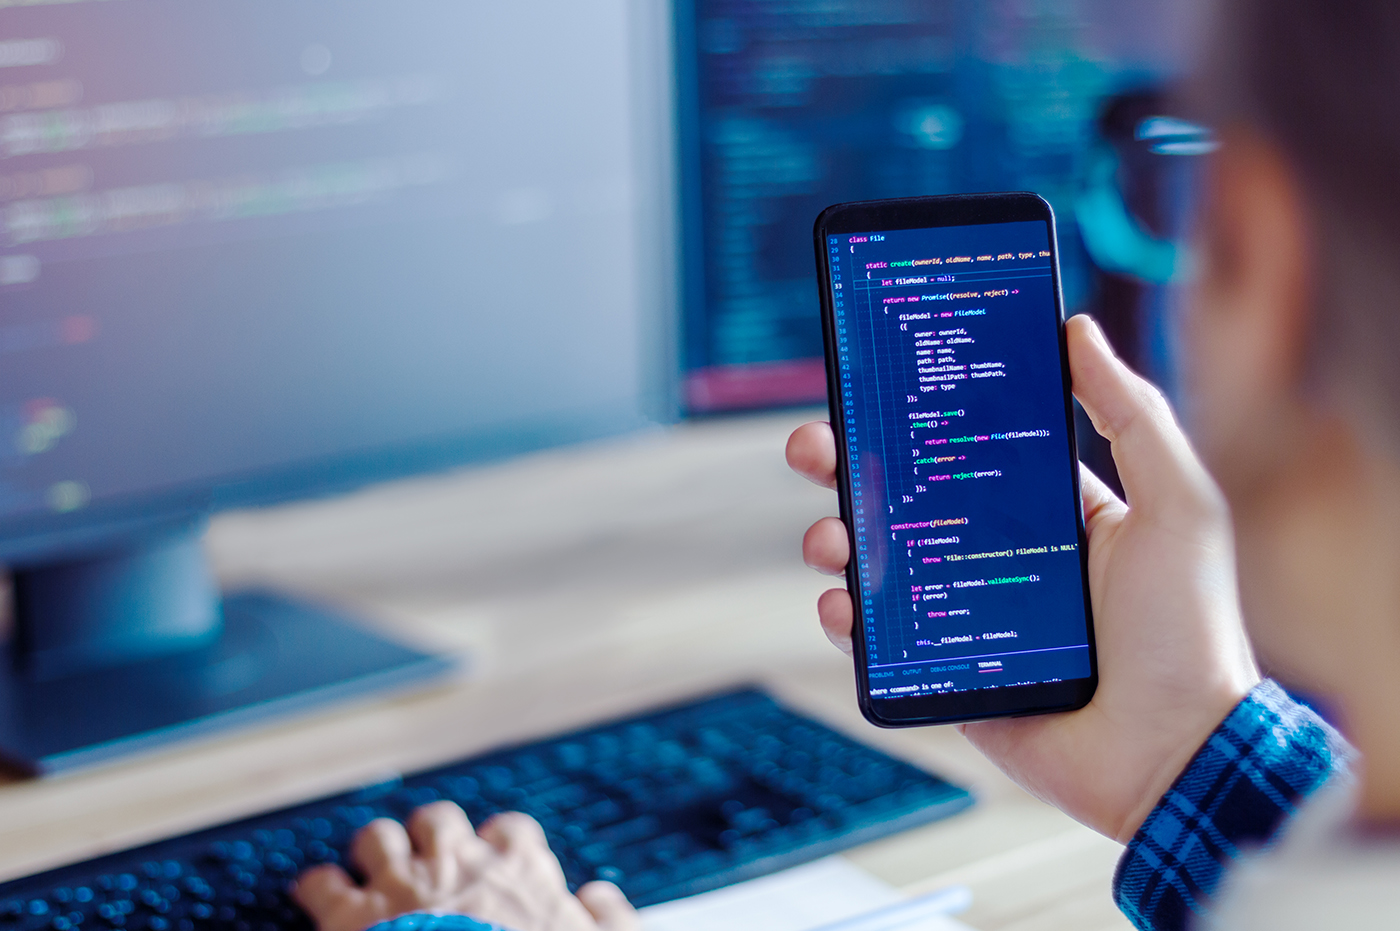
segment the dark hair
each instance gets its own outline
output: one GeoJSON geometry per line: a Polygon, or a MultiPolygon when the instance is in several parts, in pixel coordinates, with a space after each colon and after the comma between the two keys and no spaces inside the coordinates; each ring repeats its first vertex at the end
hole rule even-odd
{"type": "Polygon", "coordinates": [[[1272,139],[1294,166],[1316,219],[1320,266],[1313,344],[1313,373],[1324,389],[1339,391],[1384,419],[1391,435],[1400,438],[1400,364],[1393,356],[1400,347],[1400,3],[1395,0],[1217,0],[1212,48],[1192,96],[1207,118],[1219,125],[1245,122],[1272,139]]]}
{"type": "Polygon", "coordinates": [[[1255,122],[1288,152],[1308,183],[1347,211],[1400,232],[1400,27],[1400,4],[1392,0],[1222,0],[1215,57],[1207,70],[1223,79],[1223,96],[1215,105],[1255,122]]]}

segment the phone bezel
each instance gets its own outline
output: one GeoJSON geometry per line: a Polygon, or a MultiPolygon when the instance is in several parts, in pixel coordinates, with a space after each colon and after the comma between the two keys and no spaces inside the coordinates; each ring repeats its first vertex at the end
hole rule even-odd
{"type": "Polygon", "coordinates": [[[870,697],[859,574],[853,559],[847,564],[847,590],[853,593],[854,623],[859,633],[852,638],[859,706],[866,719],[880,727],[923,726],[1077,710],[1089,703],[1098,685],[1098,668],[1094,625],[1088,585],[1088,549],[1082,499],[1065,329],[1065,319],[1053,209],[1047,201],[1031,192],[938,196],[836,204],[821,212],[813,226],[822,317],[830,415],[837,446],[837,480],[840,515],[847,529],[850,552],[856,551],[849,466],[827,242],[828,235],[1032,221],[1046,222],[1050,247],[1066,424],[1071,454],[1071,476],[1075,501],[1091,675],[1086,678],[1022,686],[997,687],[942,694],[874,699],[870,697]]]}

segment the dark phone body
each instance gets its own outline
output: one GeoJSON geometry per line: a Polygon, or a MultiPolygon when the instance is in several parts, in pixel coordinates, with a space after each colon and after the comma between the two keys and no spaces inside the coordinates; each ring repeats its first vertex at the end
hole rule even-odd
{"type": "Polygon", "coordinates": [[[859,704],[866,719],[881,727],[916,726],[1075,710],[1089,703],[1097,686],[1098,672],[1088,585],[1087,554],[1053,214],[1049,204],[1033,193],[916,198],[834,205],[819,215],[814,228],[840,506],[852,550],[846,578],[855,608],[854,649],[859,704]],[[940,411],[960,393],[1003,415],[1026,409],[1047,429],[943,438],[938,433],[970,410],[940,411]],[[900,529],[963,525],[976,537],[992,524],[999,549],[975,553],[950,553],[960,534],[900,540],[900,529]],[[1021,250],[862,263],[860,253],[903,249],[913,255],[964,251],[949,244],[993,242],[1018,240],[1021,250]],[[928,447],[950,455],[913,458],[913,474],[893,465],[906,428],[912,444],[967,443],[967,447],[928,447]],[[960,468],[935,463],[1010,455],[1008,466],[923,476],[919,469],[960,468]],[[954,514],[964,499],[980,508],[976,515],[896,523],[900,515],[938,507],[954,514]],[[959,352],[980,342],[1000,345],[1012,360],[963,363],[959,352]],[[1031,626],[976,633],[956,627],[949,614],[965,626],[1024,616],[1031,626]],[[928,599],[969,606],[930,612],[928,599]],[[998,486],[1009,490],[1008,505],[998,512],[998,486]],[[940,627],[958,635],[935,639],[940,627]],[[1046,534],[1060,542],[1042,546],[1046,534]]]}

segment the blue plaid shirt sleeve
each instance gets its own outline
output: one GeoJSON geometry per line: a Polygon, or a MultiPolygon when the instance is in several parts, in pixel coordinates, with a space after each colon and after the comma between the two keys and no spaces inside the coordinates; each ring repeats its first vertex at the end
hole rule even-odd
{"type": "Polygon", "coordinates": [[[1113,882],[1114,900],[1134,925],[1143,931],[1183,931],[1197,915],[1204,914],[1226,868],[1242,852],[1268,843],[1281,823],[1309,796],[1337,772],[1347,769],[1353,752],[1341,736],[1312,710],[1294,700],[1278,684],[1267,680],[1254,689],[1216,729],[1136,833],[1119,862],[1113,882]]]}
{"type": "Polygon", "coordinates": [[[368,931],[504,931],[498,926],[481,922],[463,915],[439,915],[427,913],[411,913],[372,926],[368,931]]]}

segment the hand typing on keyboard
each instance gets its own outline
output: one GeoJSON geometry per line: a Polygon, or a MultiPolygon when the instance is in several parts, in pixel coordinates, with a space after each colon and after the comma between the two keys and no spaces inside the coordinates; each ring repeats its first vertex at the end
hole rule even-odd
{"type": "Polygon", "coordinates": [[[387,818],[375,819],[358,832],[351,845],[351,858],[366,879],[360,885],[342,868],[331,863],[309,869],[299,877],[292,893],[322,931],[362,931],[380,922],[412,912],[462,914],[517,931],[632,931],[639,927],[635,911],[618,887],[608,882],[590,882],[571,895],[562,870],[538,822],[521,813],[504,813],[491,818],[475,832],[463,810],[452,802],[440,801],[416,809],[405,826],[387,818]]]}
{"type": "Polygon", "coordinates": [[[637,919],[618,888],[635,904],[664,902],[771,873],[958,812],[973,802],[968,792],[789,710],[755,689],[739,689],[450,763],[441,767],[0,884],[0,931],[313,931],[360,931],[382,920],[416,912],[459,913],[521,931],[632,931],[637,919]],[[353,866],[356,880],[339,869],[318,869],[324,864],[353,866]]]}

